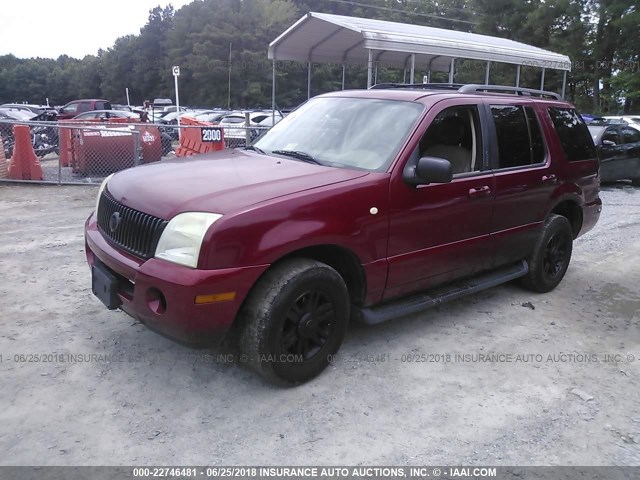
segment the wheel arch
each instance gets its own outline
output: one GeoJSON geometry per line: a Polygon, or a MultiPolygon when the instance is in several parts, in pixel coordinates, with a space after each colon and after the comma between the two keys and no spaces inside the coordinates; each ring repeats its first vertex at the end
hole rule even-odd
{"type": "Polygon", "coordinates": [[[577,237],[582,228],[583,222],[583,213],[582,208],[576,198],[569,196],[560,197],[549,211],[547,217],[551,214],[555,214],[567,218],[571,226],[574,240],[577,237]]]}
{"type": "Polygon", "coordinates": [[[327,244],[307,247],[291,252],[274,262],[272,267],[280,262],[294,258],[303,258],[315,260],[326,264],[336,270],[344,280],[348,290],[351,304],[362,306],[365,300],[367,287],[365,273],[361,263],[357,255],[347,248],[337,245],[327,244]]]}

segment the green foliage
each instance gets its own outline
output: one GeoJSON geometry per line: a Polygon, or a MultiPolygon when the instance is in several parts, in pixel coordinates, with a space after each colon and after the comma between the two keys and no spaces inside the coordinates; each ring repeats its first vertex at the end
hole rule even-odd
{"type": "MultiPolygon", "coordinates": [[[[270,105],[272,66],[267,57],[267,45],[306,12],[314,11],[382,19],[501,36],[568,55],[573,62],[566,93],[582,110],[598,113],[638,110],[640,102],[640,46],[635,40],[640,22],[638,0],[421,0],[196,0],[176,11],[171,6],[151,8],[147,22],[138,34],[118,38],[112,47],[79,60],[63,55],[56,59],[35,58],[19,59],[12,55],[0,56],[0,103],[19,101],[59,104],[81,97],[102,97],[117,103],[125,102],[125,88],[129,89],[132,102],[136,104],[157,97],[173,97],[172,65],[181,65],[180,90],[182,103],[196,106],[265,107],[270,105]]],[[[287,62],[277,68],[277,104],[282,107],[297,105],[307,98],[307,65],[287,62]]],[[[334,65],[314,65],[311,86],[312,95],[341,88],[342,68],[334,65]]],[[[483,62],[458,60],[455,82],[484,82],[485,67],[483,62]]],[[[516,73],[515,66],[492,64],[490,83],[513,85],[516,73]]],[[[362,88],[366,83],[366,69],[362,66],[347,66],[345,78],[346,88],[362,88]]],[[[541,69],[522,67],[520,85],[536,88],[540,87],[541,69]]],[[[562,89],[562,72],[546,70],[544,89],[558,91],[562,89]]],[[[377,82],[403,81],[403,71],[379,68],[377,82]]],[[[433,80],[447,81],[447,73],[433,75],[433,80]]],[[[416,71],[416,81],[427,72],[416,71]]]]}

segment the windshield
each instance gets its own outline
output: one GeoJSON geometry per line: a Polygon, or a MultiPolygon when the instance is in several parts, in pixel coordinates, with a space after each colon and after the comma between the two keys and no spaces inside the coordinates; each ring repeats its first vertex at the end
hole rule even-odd
{"type": "Polygon", "coordinates": [[[385,171],[391,163],[423,111],[423,106],[419,103],[363,98],[319,97],[311,100],[286,117],[264,135],[254,146],[267,153],[278,152],[295,152],[298,158],[304,155],[320,164],[378,171],[385,171]]]}

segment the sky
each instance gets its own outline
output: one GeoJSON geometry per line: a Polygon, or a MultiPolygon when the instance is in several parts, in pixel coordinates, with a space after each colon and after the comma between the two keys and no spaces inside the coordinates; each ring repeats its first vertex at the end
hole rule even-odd
{"type": "Polygon", "coordinates": [[[100,47],[105,50],[113,45],[117,38],[131,34],[139,34],[140,29],[147,23],[149,10],[158,5],[164,6],[170,2],[176,10],[194,0],[4,0],[0,9],[0,55],[12,54],[20,58],[40,57],[55,58],[64,54],[77,58],[81,58],[88,54],[96,55],[100,47]]]}

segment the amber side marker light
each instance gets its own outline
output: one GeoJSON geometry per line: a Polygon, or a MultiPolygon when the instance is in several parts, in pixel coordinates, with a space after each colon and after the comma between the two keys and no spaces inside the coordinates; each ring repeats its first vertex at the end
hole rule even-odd
{"type": "Polygon", "coordinates": [[[223,293],[214,294],[206,295],[199,295],[195,297],[195,304],[204,304],[222,302],[230,301],[234,300],[236,296],[236,292],[227,292],[223,293]]]}

